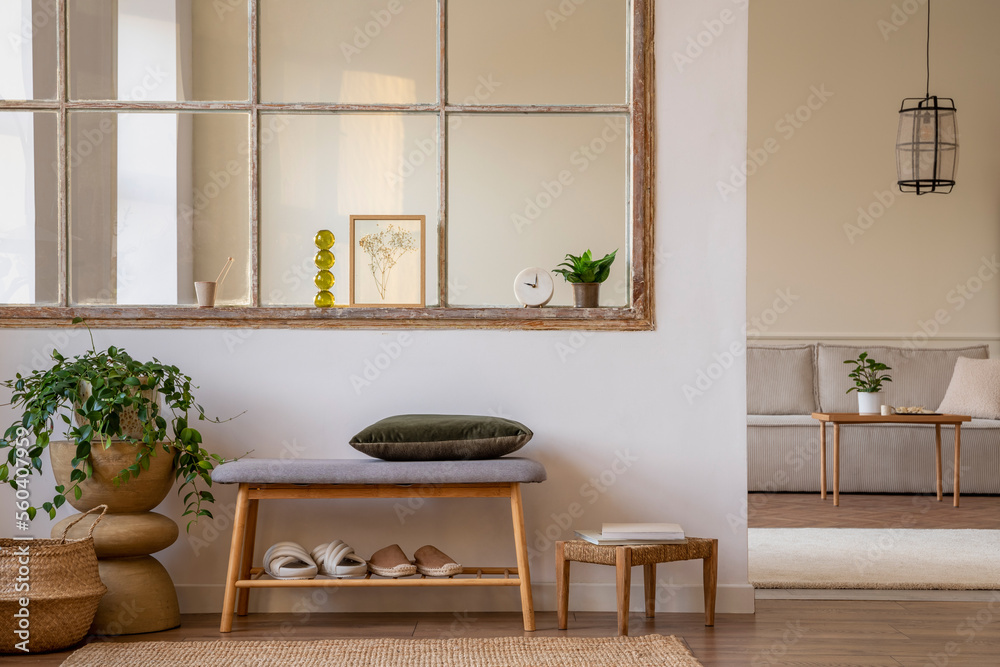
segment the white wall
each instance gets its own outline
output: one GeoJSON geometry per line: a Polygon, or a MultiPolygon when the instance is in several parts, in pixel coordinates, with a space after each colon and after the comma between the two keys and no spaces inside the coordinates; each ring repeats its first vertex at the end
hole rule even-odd
{"type": "MultiPolygon", "coordinates": [[[[744,156],[746,133],[746,12],[730,0],[676,0],[660,3],[657,23],[658,91],[657,331],[642,333],[604,333],[472,331],[97,331],[97,346],[120,345],[139,357],[155,356],[187,370],[201,387],[200,400],[215,415],[249,412],[226,425],[203,425],[204,438],[216,451],[233,456],[253,449],[256,456],[355,457],[346,440],[364,426],[389,414],[408,412],[497,413],[524,421],[536,434],[523,453],[546,464],[550,481],[525,488],[527,529],[539,552],[531,561],[537,609],[554,609],[554,555],[545,533],[568,539],[574,530],[616,520],[677,520],[693,535],[721,538],[719,611],[751,611],[754,597],[746,575],[746,529],[740,518],[746,499],[744,359],[738,356],[705,393],[689,403],[681,390],[741,340],[745,308],[745,203],[740,195],[722,203],[714,183],[744,156]],[[726,8],[737,17],[692,64],[678,71],[672,56],[726,8]],[[381,354],[398,353],[369,385],[353,386],[381,354]],[[584,516],[559,526],[572,503],[583,506],[584,516]]],[[[261,509],[258,551],[278,539],[297,539],[309,546],[334,538],[347,539],[362,555],[396,542],[408,553],[429,542],[468,564],[514,563],[507,505],[493,500],[429,501],[401,523],[393,501],[276,502],[261,509]]],[[[159,556],[177,583],[184,611],[219,611],[229,536],[227,510],[236,490],[216,488],[218,520],[200,524],[159,556]]],[[[334,610],[513,610],[519,606],[515,590],[415,592],[411,590],[340,590],[316,607],[334,610]]],[[[83,350],[88,336],[78,332],[0,330],[0,377],[9,377],[56,344],[66,353],[83,350]]],[[[660,567],[662,610],[700,610],[701,565],[693,562],[660,567]]],[[[614,610],[614,576],[610,568],[574,565],[573,608],[614,610]]],[[[290,609],[302,595],[284,591],[254,595],[254,609],[290,609]]],[[[0,492],[0,515],[11,517],[12,495],[0,492]]],[[[180,501],[170,497],[159,510],[178,517],[180,501]]],[[[34,535],[48,535],[49,522],[37,520],[34,535]]],[[[12,519],[3,518],[3,533],[12,533],[12,519]]],[[[39,503],[45,483],[33,480],[39,503]]],[[[632,596],[641,605],[641,581],[632,596]]]]}

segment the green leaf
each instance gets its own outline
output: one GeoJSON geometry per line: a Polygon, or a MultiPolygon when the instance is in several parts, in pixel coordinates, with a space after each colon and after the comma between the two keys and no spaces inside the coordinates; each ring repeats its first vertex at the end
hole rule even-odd
{"type": "Polygon", "coordinates": [[[82,489],[78,486],[77,486],[73,488],[75,499],[79,500],[82,496],[82,489]]]}

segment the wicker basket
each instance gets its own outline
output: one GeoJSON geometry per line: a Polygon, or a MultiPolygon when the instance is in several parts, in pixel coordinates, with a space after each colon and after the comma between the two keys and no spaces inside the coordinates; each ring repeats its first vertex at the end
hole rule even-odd
{"type": "Polygon", "coordinates": [[[62,539],[15,540],[10,538],[0,538],[0,653],[23,653],[25,647],[31,653],[59,650],[76,644],[84,638],[95,617],[98,605],[107,589],[100,579],[92,533],[108,507],[101,505],[81,515],[66,527],[62,539]],[[86,539],[66,540],[66,531],[88,513],[101,509],[101,516],[93,523],[86,539]],[[25,608],[27,612],[27,637],[21,625],[25,608]],[[26,591],[17,589],[26,583],[30,588],[26,591]],[[22,608],[21,599],[28,601],[28,605],[22,608]],[[25,547],[29,553],[26,557],[22,551],[25,547]],[[20,571],[23,566],[27,568],[27,574],[20,571]]]}

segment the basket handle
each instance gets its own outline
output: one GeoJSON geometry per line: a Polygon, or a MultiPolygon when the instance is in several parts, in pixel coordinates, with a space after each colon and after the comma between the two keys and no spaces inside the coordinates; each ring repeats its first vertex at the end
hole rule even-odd
{"type": "Polygon", "coordinates": [[[101,513],[93,523],[88,531],[87,538],[92,538],[94,530],[106,514],[108,507],[106,504],[101,504],[82,513],[67,525],[61,539],[62,544],[66,542],[68,532],[71,528],[82,520],[82,519],[96,510],[100,509],[101,513]]]}

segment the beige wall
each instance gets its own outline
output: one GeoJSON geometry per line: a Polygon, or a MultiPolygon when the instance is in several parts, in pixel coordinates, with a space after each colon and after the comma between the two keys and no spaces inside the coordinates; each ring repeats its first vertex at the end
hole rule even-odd
{"type": "MultiPolygon", "coordinates": [[[[962,145],[955,191],[951,195],[901,195],[895,185],[894,141],[901,98],[924,94],[925,2],[893,0],[756,0],[750,4],[749,145],[752,160],[763,163],[748,178],[748,314],[750,332],[777,337],[890,337],[923,341],[923,331],[937,332],[930,344],[965,337],[990,339],[1000,337],[1000,268],[991,261],[1000,253],[1000,125],[994,121],[1000,105],[1000,44],[994,30],[1000,22],[1000,4],[994,0],[955,0],[933,3],[931,93],[955,98],[962,145]],[[798,111],[803,122],[785,118],[798,111]]],[[[719,189],[722,197],[742,188],[735,177],[719,189]]]]}

